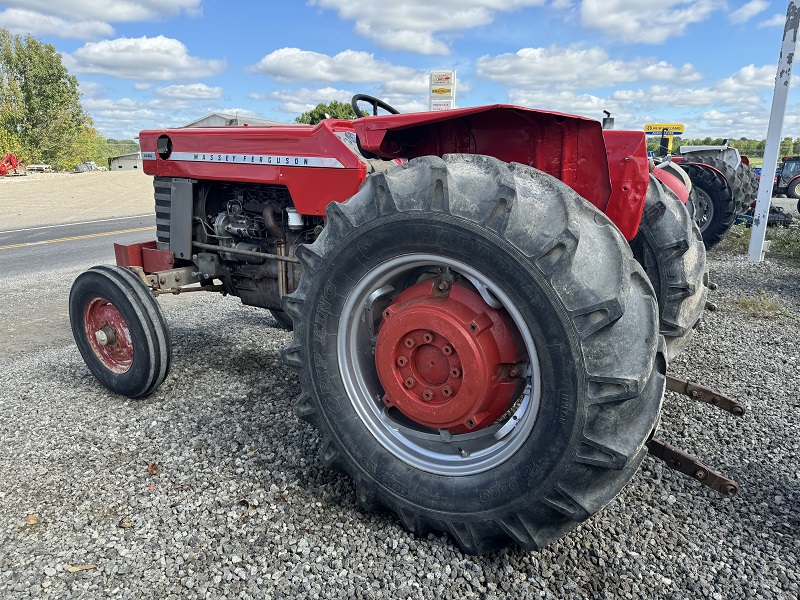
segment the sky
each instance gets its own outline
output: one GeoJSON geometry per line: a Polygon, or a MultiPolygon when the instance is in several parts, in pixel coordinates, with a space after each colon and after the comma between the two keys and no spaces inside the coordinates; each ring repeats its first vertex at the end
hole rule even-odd
{"type": "MultiPolygon", "coordinates": [[[[320,102],[349,101],[355,92],[377,96],[403,112],[427,111],[430,70],[457,70],[456,105],[462,107],[504,103],[582,115],[600,120],[610,110],[618,129],[641,129],[647,123],[684,123],[687,137],[765,138],[788,0],[387,0],[0,0],[0,26],[19,34],[31,34],[56,47],[69,71],[79,80],[83,106],[105,137],[132,139],[143,129],[182,126],[214,111],[290,122],[320,102]]],[[[783,136],[800,137],[800,94],[790,91],[783,136]]]]}

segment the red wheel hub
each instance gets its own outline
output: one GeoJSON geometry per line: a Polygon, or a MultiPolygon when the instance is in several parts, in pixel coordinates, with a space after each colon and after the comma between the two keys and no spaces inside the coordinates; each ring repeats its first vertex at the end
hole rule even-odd
{"type": "Polygon", "coordinates": [[[121,374],[126,372],[131,368],[133,361],[133,346],[129,329],[125,320],[113,304],[102,298],[93,298],[84,308],[84,322],[87,339],[96,356],[105,367],[114,373],[121,374]]]}
{"type": "Polygon", "coordinates": [[[427,427],[450,430],[456,434],[486,427],[494,422],[513,404],[523,385],[519,364],[524,356],[516,328],[505,311],[493,309],[478,294],[463,286],[455,285],[445,292],[439,291],[438,279],[417,284],[403,291],[384,312],[377,340],[375,356],[377,372],[385,393],[383,400],[386,405],[395,407],[412,420],[427,427]]]}

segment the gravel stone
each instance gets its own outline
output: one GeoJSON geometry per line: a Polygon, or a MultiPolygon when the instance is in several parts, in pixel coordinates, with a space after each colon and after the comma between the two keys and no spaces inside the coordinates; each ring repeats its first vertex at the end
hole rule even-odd
{"type": "MultiPolygon", "coordinates": [[[[40,347],[0,355],[0,598],[74,599],[81,598],[611,598],[798,598],[800,503],[800,310],[800,269],[772,261],[759,264],[711,251],[710,278],[720,285],[710,298],[720,309],[705,314],[690,348],[670,366],[670,372],[717,389],[741,401],[749,412],[741,419],[667,392],[658,437],[691,453],[743,486],[739,496],[726,499],[650,458],[616,499],[566,538],[536,553],[510,549],[483,557],[465,557],[445,534],[433,534],[419,540],[403,530],[394,514],[369,514],[357,509],[351,480],[321,467],[317,432],[293,416],[291,404],[300,391],[295,374],[281,363],[280,351],[289,339],[262,310],[242,306],[237,299],[191,294],[160,299],[172,336],[175,357],[171,374],[154,396],[132,401],[111,395],[90,376],[74,345],[63,342],[69,331],[43,337],[40,347]],[[785,315],[771,319],[752,319],[739,309],[738,298],[758,295],[760,290],[779,297],[785,315]],[[98,565],[72,574],[67,566],[98,565]],[[37,515],[38,523],[28,525],[27,515],[37,515]]],[[[37,277],[36,287],[23,278],[3,281],[8,292],[0,305],[2,332],[16,307],[32,304],[30,289],[48,290],[35,301],[64,307],[75,271],[53,270],[37,277]]]]}

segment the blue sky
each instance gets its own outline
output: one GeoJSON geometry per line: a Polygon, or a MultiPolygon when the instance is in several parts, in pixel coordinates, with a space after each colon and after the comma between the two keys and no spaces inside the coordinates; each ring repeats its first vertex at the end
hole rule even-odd
{"type": "MultiPolygon", "coordinates": [[[[183,125],[211,112],[237,113],[289,122],[319,102],[346,101],[356,92],[379,96],[404,112],[427,110],[427,75],[431,69],[457,69],[457,105],[461,107],[495,103],[509,103],[602,118],[603,109],[611,111],[619,128],[641,129],[648,122],[685,122],[688,137],[765,137],[788,0],[393,0],[382,2],[331,0],[0,0],[0,26],[21,34],[30,33],[55,46],[80,83],[84,106],[100,132],[109,137],[133,138],[141,129],[183,125]]],[[[800,97],[792,91],[783,134],[800,138],[800,97]]]]}

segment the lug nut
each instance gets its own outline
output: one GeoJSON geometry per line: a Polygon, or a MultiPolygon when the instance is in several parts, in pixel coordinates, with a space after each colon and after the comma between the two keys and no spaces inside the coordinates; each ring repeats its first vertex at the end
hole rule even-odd
{"type": "Polygon", "coordinates": [[[427,332],[423,335],[423,339],[425,343],[430,344],[433,340],[433,335],[431,332],[427,332]]]}
{"type": "Polygon", "coordinates": [[[450,369],[450,376],[453,378],[459,378],[461,375],[461,371],[459,367],[455,366],[450,369]]]}
{"type": "Polygon", "coordinates": [[[433,400],[435,396],[434,392],[430,389],[426,389],[423,393],[423,398],[424,400],[429,402],[433,400]]]}
{"type": "Polygon", "coordinates": [[[515,378],[513,377],[517,377],[520,375],[520,371],[518,367],[515,366],[510,369],[509,374],[510,377],[515,378]]]}
{"type": "Polygon", "coordinates": [[[403,356],[399,356],[396,361],[398,366],[403,367],[407,365],[408,361],[407,357],[403,356]]]}
{"type": "Polygon", "coordinates": [[[409,377],[405,379],[404,383],[405,387],[410,388],[408,389],[413,388],[416,383],[416,381],[413,377],[409,377]]]}
{"type": "Polygon", "coordinates": [[[446,280],[442,280],[437,286],[440,291],[446,291],[450,289],[452,285],[450,281],[446,280]]]}
{"type": "Polygon", "coordinates": [[[450,345],[446,344],[441,348],[441,349],[444,354],[448,356],[452,354],[453,350],[453,349],[450,345]]]}
{"type": "Polygon", "coordinates": [[[447,385],[443,387],[441,391],[443,396],[448,397],[450,397],[453,392],[452,387],[448,385],[447,385]]]}
{"type": "Polygon", "coordinates": [[[414,339],[411,337],[407,337],[404,341],[404,343],[405,347],[409,348],[409,349],[414,347],[416,343],[414,339]]]}

